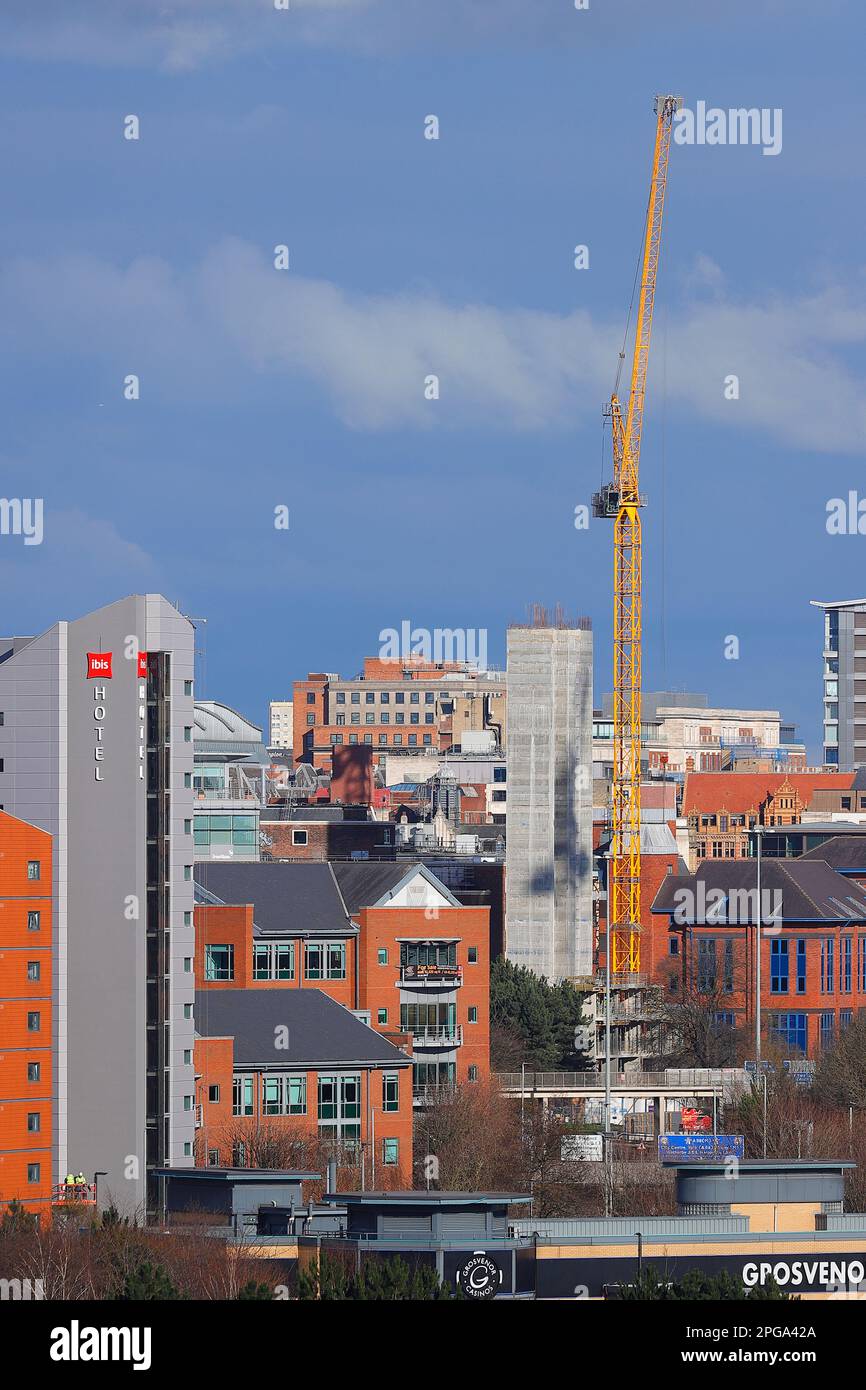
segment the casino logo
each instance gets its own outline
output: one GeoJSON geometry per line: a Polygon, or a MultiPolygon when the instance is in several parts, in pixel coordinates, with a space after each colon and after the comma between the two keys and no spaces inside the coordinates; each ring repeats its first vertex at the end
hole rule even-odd
{"type": "Polygon", "coordinates": [[[478,1300],[492,1299],[496,1294],[502,1283],[502,1273],[483,1251],[475,1251],[471,1257],[457,1272],[457,1284],[466,1296],[478,1300]]]}

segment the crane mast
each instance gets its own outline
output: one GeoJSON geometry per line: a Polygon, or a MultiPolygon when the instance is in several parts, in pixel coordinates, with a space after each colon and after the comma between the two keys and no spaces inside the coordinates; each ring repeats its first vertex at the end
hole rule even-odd
{"type": "Polygon", "coordinates": [[[673,119],[683,100],[672,95],[656,98],[656,132],[642,256],[640,291],[626,415],[615,390],[607,412],[611,417],[614,481],[593,497],[593,514],[614,520],[614,671],[612,831],[608,900],[608,946],[613,974],[637,974],[640,970],[640,832],[642,645],[642,567],[640,510],[646,503],[639,490],[639,469],[647,374],[673,119]]]}

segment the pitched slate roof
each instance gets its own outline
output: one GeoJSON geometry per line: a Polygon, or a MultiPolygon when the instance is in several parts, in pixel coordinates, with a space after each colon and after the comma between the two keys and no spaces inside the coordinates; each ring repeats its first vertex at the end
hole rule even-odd
{"type": "Polygon", "coordinates": [[[800,861],[809,860],[823,860],[838,872],[843,874],[847,872],[866,872],[866,834],[834,836],[815,848],[799,856],[800,861]]]}
{"type": "Polygon", "coordinates": [[[214,990],[197,992],[195,1006],[196,1030],[200,1037],[234,1037],[234,1067],[292,1067],[317,1064],[329,1066],[361,1064],[411,1066],[411,1058],[320,990],[287,988],[262,990],[214,990]],[[275,1047],[276,1039],[287,1041],[287,1047],[275,1047]],[[276,1031],[285,1028],[287,1036],[276,1031]]]}
{"type": "Polygon", "coordinates": [[[374,861],[336,862],[332,867],[348,911],[352,914],[377,903],[383,898],[394,893],[404,881],[417,874],[421,875],[433,884],[455,906],[460,906],[459,902],[445,885],[441,883],[429,869],[418,863],[381,863],[374,861]]]}
{"type": "Polygon", "coordinates": [[[327,935],[353,935],[358,930],[349,919],[330,864],[317,862],[277,863],[221,863],[202,861],[195,865],[196,897],[198,901],[238,905],[253,904],[254,935],[296,934],[327,935]]]}
{"type": "MultiPolygon", "coordinates": [[[[762,891],[781,893],[781,921],[786,922],[866,922],[866,892],[846,879],[823,860],[782,860],[765,858],[762,862],[762,891]]],[[[741,924],[754,921],[757,866],[754,860],[706,860],[701,863],[694,874],[669,875],[663,880],[652,906],[653,913],[670,914],[677,908],[690,923],[709,892],[717,888],[727,895],[734,891],[751,893],[751,897],[743,902],[737,921],[741,924]],[[687,911],[688,901],[674,896],[682,888],[693,893],[694,911],[687,911]]]]}

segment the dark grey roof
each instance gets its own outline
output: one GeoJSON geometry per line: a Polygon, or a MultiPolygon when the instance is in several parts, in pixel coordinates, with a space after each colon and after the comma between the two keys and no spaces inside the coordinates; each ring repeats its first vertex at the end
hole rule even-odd
{"type": "Polygon", "coordinates": [[[348,1206],[365,1204],[369,1205],[392,1204],[434,1207],[442,1205],[481,1206],[497,1206],[532,1202],[530,1194],[510,1192],[449,1191],[413,1189],[409,1190],[350,1191],[323,1194],[323,1202],[336,1202],[348,1206]]]}
{"type": "Polygon", "coordinates": [[[262,811],[262,820],[325,823],[377,824],[366,806],[345,806],[327,803],[304,806],[294,806],[289,803],[266,806],[262,811]]]}
{"type": "Polygon", "coordinates": [[[353,862],[334,863],[332,867],[348,911],[352,914],[359,912],[362,908],[372,906],[395,891],[403,881],[409,878],[418,870],[447,897],[453,899],[454,905],[460,905],[449,889],[435,877],[432,871],[422,865],[393,862],[357,861],[353,862]]]}
{"type": "MultiPolygon", "coordinates": [[[[762,861],[762,891],[781,893],[781,921],[786,922],[866,922],[866,892],[837,872],[823,859],[808,860],[803,857],[793,860],[766,858],[762,861]]],[[[757,876],[756,860],[702,860],[694,874],[667,875],[663,880],[652,906],[653,913],[672,913],[675,909],[683,914],[684,922],[691,922],[695,914],[675,896],[678,890],[687,889],[695,895],[693,903],[698,909],[701,901],[697,884],[703,882],[705,895],[716,888],[727,894],[734,890],[753,894],[739,909],[738,922],[754,921],[755,895],[757,876]]],[[[713,925],[710,903],[707,911],[708,925],[713,925]]],[[[720,911],[719,924],[724,923],[724,913],[720,911]]]]}
{"type": "Polygon", "coordinates": [[[386,1039],[320,990],[288,988],[281,989],[241,989],[200,991],[196,995],[195,1009],[196,1029],[201,1037],[234,1037],[234,1067],[280,1067],[359,1064],[410,1065],[412,1060],[386,1039]],[[278,1049],[275,1045],[280,1027],[288,1030],[287,1047],[278,1049]]]}
{"type": "Polygon", "coordinates": [[[866,835],[855,835],[845,834],[826,839],[820,846],[806,852],[799,857],[801,862],[805,860],[823,860],[838,872],[852,871],[866,871],[866,835]]]}
{"type": "Polygon", "coordinates": [[[256,936],[277,934],[350,935],[358,931],[346,913],[330,864],[325,863],[291,862],[279,863],[243,862],[221,863],[200,860],[195,866],[195,883],[202,891],[197,894],[200,901],[214,901],[235,905],[252,904],[256,936]]]}

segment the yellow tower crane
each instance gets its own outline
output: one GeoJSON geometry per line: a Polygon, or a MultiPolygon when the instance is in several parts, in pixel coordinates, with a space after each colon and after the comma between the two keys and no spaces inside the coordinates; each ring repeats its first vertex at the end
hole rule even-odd
{"type": "Polygon", "coordinates": [[[656,133],[642,256],[640,290],[626,418],[617,395],[619,381],[606,411],[611,417],[614,480],[593,497],[594,515],[614,520],[614,702],[611,869],[608,884],[608,935],[612,973],[637,974],[640,970],[640,852],[642,573],[640,508],[646,504],[639,491],[639,468],[647,373],[673,119],[683,100],[673,96],[656,97],[656,133]]]}

